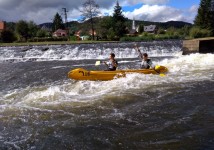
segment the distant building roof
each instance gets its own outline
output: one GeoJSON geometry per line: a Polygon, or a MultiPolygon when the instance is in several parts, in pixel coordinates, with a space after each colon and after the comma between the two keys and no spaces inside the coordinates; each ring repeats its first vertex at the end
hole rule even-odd
{"type": "Polygon", "coordinates": [[[79,30],[74,34],[79,37],[80,37],[80,35],[82,31],[80,30],[79,30]]]}
{"type": "Polygon", "coordinates": [[[89,33],[91,36],[94,31],[94,35],[97,35],[96,31],[94,30],[95,31],[89,30],[89,33]]]}
{"type": "Polygon", "coordinates": [[[53,34],[53,36],[58,37],[68,36],[67,35],[67,31],[65,30],[60,29],[56,30],[53,34]]]}
{"type": "Polygon", "coordinates": [[[129,32],[129,34],[137,34],[138,32],[137,33],[136,29],[131,29],[129,32]]]}
{"type": "Polygon", "coordinates": [[[154,32],[156,29],[156,25],[150,25],[148,26],[144,26],[144,31],[147,32],[154,32]]]}
{"type": "Polygon", "coordinates": [[[0,31],[2,31],[6,29],[6,27],[5,22],[1,21],[0,22],[0,31]]]}

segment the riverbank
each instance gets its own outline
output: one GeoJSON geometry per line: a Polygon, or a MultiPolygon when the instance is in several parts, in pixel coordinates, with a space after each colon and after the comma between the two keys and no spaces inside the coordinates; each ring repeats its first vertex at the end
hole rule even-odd
{"type": "Polygon", "coordinates": [[[22,42],[18,43],[0,43],[0,47],[15,46],[35,46],[33,45],[39,46],[46,45],[44,46],[53,45],[63,45],[78,44],[87,44],[102,43],[115,43],[119,41],[51,41],[49,42],[24,42],[20,43],[22,42]]]}
{"type": "Polygon", "coordinates": [[[133,40],[127,41],[129,40],[125,41],[56,41],[40,42],[27,42],[11,43],[0,43],[0,47],[4,47],[21,46],[41,46],[58,45],[67,45],[84,44],[91,44],[108,43],[128,43],[132,42],[136,43],[143,42],[147,42],[164,41],[181,41],[181,39],[164,39],[160,40],[156,39],[156,40],[154,39],[152,40],[140,40],[140,41],[138,40],[134,41],[136,40],[131,41],[133,40]]]}

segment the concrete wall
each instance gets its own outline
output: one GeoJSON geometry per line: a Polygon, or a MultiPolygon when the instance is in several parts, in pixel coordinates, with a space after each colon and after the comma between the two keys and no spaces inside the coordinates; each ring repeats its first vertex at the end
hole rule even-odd
{"type": "Polygon", "coordinates": [[[182,52],[183,50],[183,55],[185,55],[193,53],[214,53],[214,38],[199,38],[201,39],[185,40],[183,41],[183,45],[182,52]]]}

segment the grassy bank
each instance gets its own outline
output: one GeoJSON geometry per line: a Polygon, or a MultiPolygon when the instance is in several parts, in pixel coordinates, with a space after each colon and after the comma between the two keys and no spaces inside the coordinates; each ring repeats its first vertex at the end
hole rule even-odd
{"type": "Polygon", "coordinates": [[[51,41],[47,42],[31,42],[15,43],[0,43],[1,48],[2,47],[9,46],[24,46],[39,45],[47,45],[45,46],[50,45],[62,45],[77,44],[89,44],[98,43],[115,42],[117,41],[51,41]]]}

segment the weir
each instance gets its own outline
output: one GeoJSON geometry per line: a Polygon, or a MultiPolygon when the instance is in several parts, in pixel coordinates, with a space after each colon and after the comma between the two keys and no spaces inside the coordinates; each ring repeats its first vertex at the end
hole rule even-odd
{"type": "MultiPolygon", "coordinates": [[[[82,44],[60,45],[38,46],[30,46],[4,47],[0,47],[0,62],[13,62],[40,61],[65,60],[88,59],[106,59],[112,51],[115,54],[117,58],[134,58],[138,57],[138,54],[134,48],[135,42],[120,42],[116,43],[102,43],[82,44]]],[[[141,42],[137,42],[137,43],[142,53],[148,53],[150,57],[165,56],[173,56],[181,52],[182,44],[182,40],[167,40],[165,41],[157,41],[141,42]]]]}
{"type": "Polygon", "coordinates": [[[209,37],[211,38],[202,38],[190,40],[185,40],[183,41],[183,45],[182,52],[183,50],[183,55],[187,55],[193,53],[214,53],[214,37],[209,37]]]}

